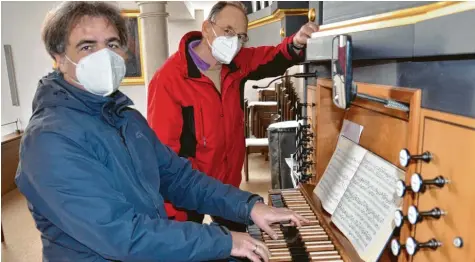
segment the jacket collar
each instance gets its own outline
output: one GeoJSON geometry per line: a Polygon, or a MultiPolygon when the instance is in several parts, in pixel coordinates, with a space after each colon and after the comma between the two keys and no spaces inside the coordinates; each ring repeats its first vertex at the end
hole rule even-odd
{"type": "MultiPolygon", "coordinates": [[[[180,61],[182,65],[186,65],[186,68],[184,72],[187,77],[194,78],[201,78],[201,73],[191,57],[188,50],[190,42],[197,40],[202,40],[202,33],[198,31],[191,31],[183,36],[180,42],[179,47],[179,53],[180,61]]],[[[239,69],[235,63],[232,60],[231,63],[227,65],[222,65],[229,68],[230,72],[234,72],[239,69]]]]}
{"type": "Polygon", "coordinates": [[[38,90],[33,103],[34,111],[38,111],[46,107],[51,107],[58,106],[65,107],[85,112],[92,115],[100,115],[111,125],[116,126],[123,118],[122,113],[130,106],[134,104],[126,95],[119,91],[117,91],[106,97],[95,95],[89,92],[73,86],[65,80],[63,74],[57,71],[54,71],[40,81],[38,90]]]}

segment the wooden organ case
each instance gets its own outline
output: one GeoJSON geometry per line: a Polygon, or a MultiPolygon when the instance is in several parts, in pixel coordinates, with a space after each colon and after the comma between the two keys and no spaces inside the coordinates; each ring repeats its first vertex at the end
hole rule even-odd
{"type": "MultiPolygon", "coordinates": [[[[303,103],[305,120],[297,132],[297,138],[308,142],[302,146],[299,161],[307,178],[297,189],[270,190],[269,204],[287,206],[314,220],[309,228],[292,234],[297,237],[300,244],[297,248],[287,240],[274,242],[254,229],[249,230],[257,237],[266,242],[273,253],[271,261],[363,261],[347,238],[332,223],[329,214],[324,211],[313,190],[320,180],[334,152],[343,122],[345,118],[364,127],[358,144],[405,171],[405,179],[395,186],[403,199],[400,226],[395,229],[378,261],[418,262],[441,261],[475,261],[475,229],[471,226],[475,212],[475,191],[472,184],[475,180],[475,89],[475,32],[465,25],[475,25],[475,2],[389,2],[386,6],[381,2],[358,3],[353,6],[360,11],[349,14],[349,2],[310,2],[309,19],[320,25],[320,30],[308,41],[306,71],[318,72],[320,78],[307,81],[303,103]],[[357,98],[348,110],[341,110],[332,103],[332,82],[330,77],[331,39],[337,34],[350,34],[354,42],[354,80],[357,84],[359,93],[405,103],[410,107],[409,112],[398,111],[373,102],[357,98]],[[326,248],[318,248],[317,241],[331,245],[326,248]],[[464,43],[453,41],[464,37],[464,43]]],[[[280,225],[284,239],[290,234],[284,226],[280,225]]]]}

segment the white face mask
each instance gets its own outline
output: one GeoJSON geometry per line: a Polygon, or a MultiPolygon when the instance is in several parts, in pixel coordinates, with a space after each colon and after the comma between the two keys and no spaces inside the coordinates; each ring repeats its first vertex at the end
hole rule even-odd
{"type": "Polygon", "coordinates": [[[211,48],[213,57],[220,63],[224,64],[228,64],[232,61],[235,56],[239,51],[241,47],[241,45],[237,35],[231,37],[223,36],[217,36],[215,32],[213,26],[212,29],[216,37],[211,45],[207,39],[208,43],[211,48]]]}
{"type": "Polygon", "coordinates": [[[119,55],[107,48],[103,49],[80,59],[77,64],[72,61],[66,56],[69,61],[76,66],[76,75],[78,82],[77,83],[83,86],[88,91],[94,94],[102,96],[107,96],[113,93],[119,88],[120,84],[126,73],[126,68],[124,59],[119,55]]]}

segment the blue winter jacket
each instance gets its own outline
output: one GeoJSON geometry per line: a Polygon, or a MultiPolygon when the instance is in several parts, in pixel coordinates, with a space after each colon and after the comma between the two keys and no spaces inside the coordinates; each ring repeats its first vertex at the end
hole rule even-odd
{"type": "Polygon", "coordinates": [[[33,104],[33,115],[23,137],[20,149],[20,161],[16,178],[17,187],[27,198],[29,208],[40,232],[43,245],[43,260],[53,262],[62,261],[201,261],[229,257],[232,246],[232,240],[228,230],[218,226],[168,220],[164,207],[164,199],[170,200],[174,205],[203,213],[220,216],[241,223],[249,223],[250,210],[259,197],[222,183],[191,168],[191,164],[161,143],[140,113],[128,107],[132,104],[131,100],[119,91],[108,97],[101,97],[69,85],[60,73],[54,72],[40,80],[33,104]]]}

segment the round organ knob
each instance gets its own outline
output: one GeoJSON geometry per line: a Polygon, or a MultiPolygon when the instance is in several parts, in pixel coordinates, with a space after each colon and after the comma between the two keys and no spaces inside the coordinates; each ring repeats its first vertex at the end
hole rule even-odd
{"type": "Polygon", "coordinates": [[[450,181],[441,176],[439,176],[433,179],[427,180],[423,180],[421,175],[417,173],[414,173],[411,178],[411,187],[412,189],[415,193],[424,192],[427,185],[432,185],[441,188],[446,184],[450,181]]]}
{"type": "Polygon", "coordinates": [[[410,155],[410,152],[407,150],[409,149],[403,149],[400,151],[399,158],[401,166],[406,167],[408,166],[410,161],[413,161],[422,160],[428,163],[432,158],[432,154],[429,152],[424,152],[423,154],[419,155],[410,155]]]}
{"type": "Polygon", "coordinates": [[[434,239],[432,239],[426,242],[422,243],[418,243],[414,238],[410,237],[408,239],[407,237],[406,245],[405,245],[407,253],[412,256],[416,254],[420,249],[424,249],[429,248],[434,250],[441,246],[443,244],[442,243],[434,239]]]}
{"type": "Polygon", "coordinates": [[[407,190],[411,190],[411,188],[410,186],[406,186],[405,182],[402,180],[398,180],[396,184],[396,192],[397,196],[402,197],[400,198],[404,197],[405,194],[407,190]]]}
{"type": "Polygon", "coordinates": [[[403,225],[404,221],[405,219],[406,221],[407,217],[403,215],[402,211],[401,210],[397,210],[395,211],[394,220],[396,227],[400,228],[403,225]]]}
{"type": "Polygon", "coordinates": [[[416,206],[411,205],[408,209],[408,221],[413,225],[414,225],[420,222],[425,218],[439,219],[442,216],[446,214],[443,211],[438,208],[433,208],[433,209],[429,211],[419,212],[416,206]]]}
{"type": "Polygon", "coordinates": [[[404,246],[406,245],[401,245],[397,239],[393,239],[391,242],[391,251],[394,256],[399,256],[401,252],[401,249],[406,247],[404,246]]]}

